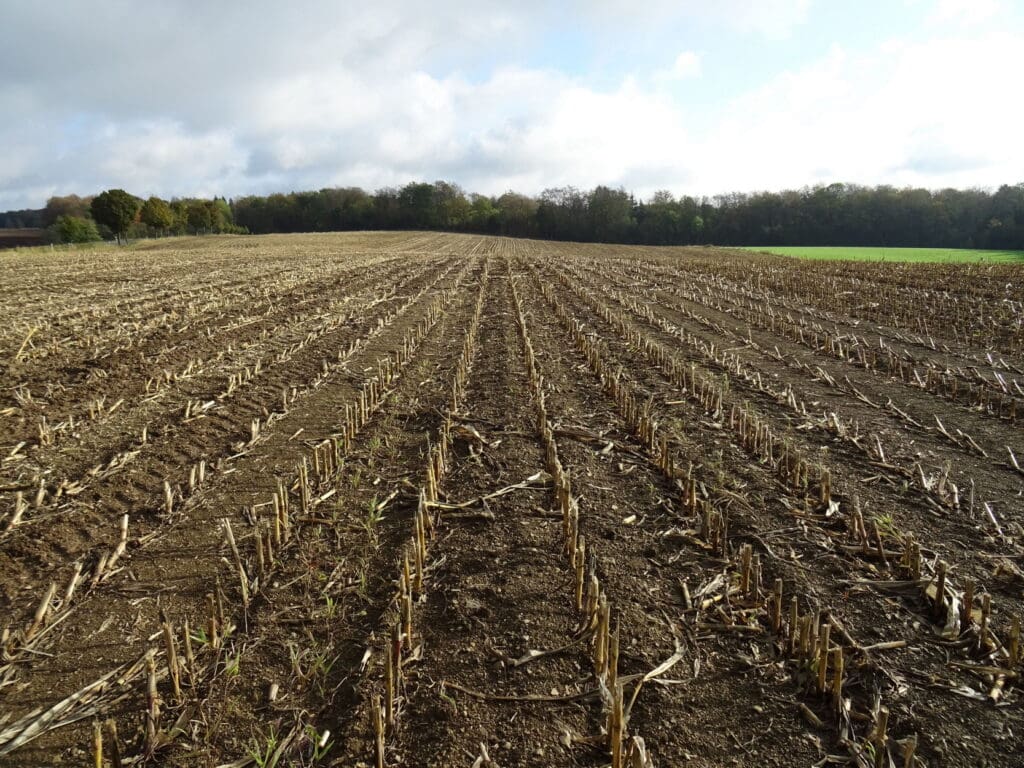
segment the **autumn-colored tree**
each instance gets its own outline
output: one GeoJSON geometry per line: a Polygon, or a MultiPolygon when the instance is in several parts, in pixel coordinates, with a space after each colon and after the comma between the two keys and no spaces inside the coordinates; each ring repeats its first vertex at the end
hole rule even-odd
{"type": "Polygon", "coordinates": [[[56,223],[61,216],[72,216],[82,218],[89,216],[91,198],[71,194],[64,196],[54,196],[48,199],[42,214],[42,225],[48,227],[56,223]]]}
{"type": "Polygon", "coordinates": [[[150,196],[142,206],[140,212],[140,221],[150,227],[165,233],[174,225],[174,213],[167,202],[155,196],[150,196]]]}

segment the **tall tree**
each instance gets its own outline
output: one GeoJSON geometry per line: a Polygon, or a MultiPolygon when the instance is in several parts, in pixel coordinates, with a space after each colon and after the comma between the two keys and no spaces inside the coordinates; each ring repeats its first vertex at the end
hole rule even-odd
{"type": "Polygon", "coordinates": [[[398,197],[398,202],[403,215],[403,224],[407,227],[419,229],[430,229],[439,226],[439,218],[434,185],[414,182],[407,185],[400,190],[398,197]]]}
{"type": "Polygon", "coordinates": [[[188,201],[179,199],[171,201],[170,206],[173,216],[173,223],[171,228],[174,233],[180,235],[186,234],[188,229],[188,201]]]}
{"type": "Polygon", "coordinates": [[[167,232],[174,225],[174,213],[167,202],[152,195],[142,206],[140,212],[140,220],[148,226],[163,233],[167,232]]]}
{"type": "Polygon", "coordinates": [[[91,201],[90,208],[93,218],[99,223],[109,228],[119,243],[125,238],[129,226],[135,219],[139,211],[140,203],[138,199],[121,189],[112,189],[103,192],[91,201]]]}
{"type": "Polygon", "coordinates": [[[194,234],[198,234],[208,232],[213,224],[211,216],[211,207],[207,201],[199,200],[193,200],[188,202],[186,215],[188,226],[192,229],[194,234]]]}
{"type": "Polygon", "coordinates": [[[598,186],[591,192],[588,204],[588,211],[590,219],[589,234],[591,239],[601,242],[628,242],[632,239],[636,223],[633,214],[633,200],[623,189],[614,190],[604,186],[598,186]]]}
{"type": "Polygon", "coordinates": [[[496,230],[499,212],[489,197],[482,195],[472,195],[471,202],[471,209],[469,217],[470,226],[472,230],[484,233],[492,233],[496,230]]]}
{"type": "Polygon", "coordinates": [[[47,227],[55,223],[60,216],[73,216],[83,218],[87,217],[89,213],[91,198],[71,194],[66,196],[54,196],[48,199],[42,215],[42,224],[47,227]]]}
{"type": "Polygon", "coordinates": [[[449,229],[459,229],[469,222],[471,215],[471,206],[462,189],[456,184],[443,181],[436,181],[434,185],[434,195],[439,223],[442,228],[449,229]]]}
{"type": "Polygon", "coordinates": [[[537,201],[530,197],[509,191],[500,196],[495,203],[499,211],[499,220],[503,234],[518,236],[529,236],[535,233],[535,225],[538,206],[537,201]]]}

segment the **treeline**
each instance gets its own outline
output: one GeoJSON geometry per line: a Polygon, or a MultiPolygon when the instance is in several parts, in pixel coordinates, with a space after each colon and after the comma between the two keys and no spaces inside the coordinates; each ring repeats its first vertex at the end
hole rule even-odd
{"type": "Polygon", "coordinates": [[[34,229],[43,228],[42,219],[43,209],[22,209],[20,210],[13,210],[4,212],[0,212],[0,229],[34,229]]]}
{"type": "Polygon", "coordinates": [[[650,244],[809,245],[1024,249],[1024,184],[1000,187],[997,191],[876,187],[836,184],[775,193],[735,194],[707,198],[677,197],[662,190],[643,202],[623,190],[600,186],[586,192],[570,187],[548,189],[535,198],[511,192],[495,197],[467,194],[453,183],[437,182],[382,189],[372,194],[356,187],[239,198],[232,203],[236,223],[254,233],[324,231],[359,229],[435,229],[567,240],[650,244]]]}
{"type": "Polygon", "coordinates": [[[836,184],[794,190],[697,198],[658,192],[645,202],[622,190],[601,186],[585,192],[572,187],[551,188],[534,197],[511,192],[496,197],[467,193],[454,183],[439,181],[432,184],[419,182],[370,192],[354,187],[242,197],[230,202],[223,198],[162,201],[154,196],[145,201],[114,189],[93,198],[71,195],[51,198],[43,210],[0,213],[0,227],[43,226],[57,242],[85,238],[231,232],[272,233],[393,229],[442,230],[566,240],[648,244],[803,245],[978,248],[1024,250],[1024,183],[997,189],[939,190],[836,184]],[[121,202],[119,218],[111,218],[96,209],[96,200],[115,193],[121,202]]]}
{"type": "Polygon", "coordinates": [[[81,243],[113,238],[119,240],[172,235],[226,233],[246,233],[245,229],[235,225],[231,206],[225,198],[203,199],[178,199],[166,201],[154,196],[144,200],[119,189],[112,189],[94,196],[67,195],[51,197],[43,209],[15,211],[0,214],[0,228],[37,228],[45,230],[47,241],[54,243],[81,243]]]}

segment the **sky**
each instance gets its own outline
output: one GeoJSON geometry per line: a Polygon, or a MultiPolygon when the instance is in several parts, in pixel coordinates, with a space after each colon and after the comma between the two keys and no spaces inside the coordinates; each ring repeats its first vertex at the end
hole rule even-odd
{"type": "Polygon", "coordinates": [[[350,2],[162,0],[157,4],[123,0],[1,0],[0,16],[0,210],[42,206],[51,195],[86,194],[117,186],[143,197],[235,196],[352,185],[370,190],[420,180],[450,180],[475,193],[537,193],[548,187],[610,185],[646,197],[660,189],[697,196],[793,188],[831,182],[987,188],[1024,181],[1024,0],[595,0],[501,3],[459,0],[350,2]]]}

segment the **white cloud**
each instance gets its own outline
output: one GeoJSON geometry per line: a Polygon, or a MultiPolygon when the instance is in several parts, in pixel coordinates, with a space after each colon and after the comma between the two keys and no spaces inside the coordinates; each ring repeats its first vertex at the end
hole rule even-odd
{"type": "Polygon", "coordinates": [[[277,115],[260,142],[264,149],[250,166],[251,172],[270,178],[291,172],[310,175],[326,172],[345,183],[360,183],[372,186],[403,183],[411,178],[450,178],[475,191],[497,194],[511,188],[534,193],[547,186],[569,184],[587,186],[602,183],[644,187],[648,176],[677,179],[686,172],[681,161],[686,134],[684,114],[670,99],[628,78],[604,92],[558,72],[505,68],[478,84],[461,77],[435,78],[421,71],[395,80],[386,93],[375,93],[372,81],[352,82],[341,98],[285,83],[264,97],[263,108],[277,115]],[[320,141],[322,123],[336,127],[333,140],[320,141]],[[354,99],[360,119],[350,120],[341,114],[354,99]]]}
{"type": "Polygon", "coordinates": [[[715,130],[702,143],[701,158],[712,158],[712,162],[699,161],[694,174],[698,188],[719,190],[784,187],[839,180],[866,183],[920,184],[928,187],[990,185],[1024,179],[1024,150],[1015,136],[1024,119],[1024,103],[1009,96],[1005,80],[993,74],[1019,71],[1022,58],[1011,34],[998,33],[984,38],[945,38],[916,43],[894,42],[856,56],[836,46],[824,60],[777,77],[762,87],[733,100],[715,130]]]}
{"type": "Polygon", "coordinates": [[[700,55],[692,51],[684,51],[678,54],[671,67],[664,72],[664,78],[671,80],[682,80],[697,77],[701,74],[702,68],[702,64],[700,55]]]}
{"type": "Polygon", "coordinates": [[[796,29],[806,22],[811,5],[811,0],[724,0],[719,7],[730,13],[740,27],[776,39],[788,39],[796,29]]]}
{"type": "Polygon", "coordinates": [[[991,20],[1005,11],[1002,0],[937,0],[928,20],[935,24],[955,24],[974,25],[991,20]]]}
{"type": "Polygon", "coordinates": [[[721,29],[777,39],[786,39],[807,20],[813,0],[718,0],[711,4],[703,0],[644,0],[639,6],[636,0],[577,0],[577,13],[591,19],[596,15],[607,23],[613,24],[612,30],[633,29],[641,23],[660,23],[667,19],[686,17],[698,22],[709,23],[721,29]]]}
{"type": "Polygon", "coordinates": [[[811,8],[811,0],[721,0],[713,5],[719,15],[720,22],[747,33],[755,34],[775,40],[785,40],[792,37],[794,32],[805,24],[811,8]]]}
{"type": "MultiPolygon", "coordinates": [[[[1013,76],[1024,64],[1015,32],[925,25],[913,39],[893,40],[858,49],[835,45],[824,57],[778,73],[743,62],[767,80],[744,93],[732,82],[719,88],[721,60],[689,48],[667,49],[661,70],[607,71],[602,78],[517,61],[552,13],[537,0],[490,14],[464,0],[439,1],[428,15],[409,2],[384,3],[343,10],[330,2],[305,2],[299,8],[255,0],[246,14],[169,0],[145,14],[125,11],[125,28],[110,37],[79,4],[45,4],[21,17],[19,35],[0,54],[0,101],[16,119],[0,122],[0,209],[41,204],[47,195],[120,186],[142,195],[238,194],[354,184],[370,188],[421,179],[448,178],[475,192],[499,193],[509,188],[533,194],[554,185],[621,185],[643,196],[659,188],[696,194],[802,185],[822,181],[940,185],[988,185],[1024,179],[1018,128],[1024,121],[1024,107],[1012,91],[1013,76]],[[255,39],[273,40],[257,49],[255,39]]],[[[704,28],[718,29],[737,47],[793,35],[811,20],[810,0],[724,0],[712,6],[692,0],[654,0],[642,15],[623,0],[600,0],[595,6],[576,4],[581,26],[622,37],[687,13],[704,28]]],[[[967,3],[941,0],[929,8],[955,19],[967,3]]]]}
{"type": "Polygon", "coordinates": [[[630,78],[613,90],[601,92],[567,82],[552,92],[549,103],[530,117],[524,130],[501,136],[492,131],[488,136],[493,156],[514,158],[515,173],[497,182],[497,186],[516,183],[529,192],[543,187],[570,184],[586,187],[598,184],[622,185],[633,189],[659,185],[650,176],[677,178],[686,176],[687,134],[684,114],[666,98],[649,92],[630,78]]]}
{"type": "Polygon", "coordinates": [[[237,179],[245,166],[246,156],[227,132],[219,131],[197,134],[187,132],[178,124],[160,121],[134,125],[113,125],[103,138],[94,145],[93,152],[99,158],[98,169],[107,181],[100,186],[128,186],[138,194],[157,194],[167,188],[183,193],[209,195],[220,194],[224,180],[237,179]]]}

